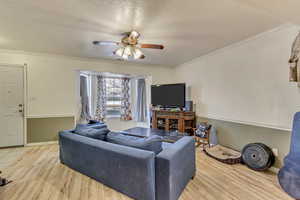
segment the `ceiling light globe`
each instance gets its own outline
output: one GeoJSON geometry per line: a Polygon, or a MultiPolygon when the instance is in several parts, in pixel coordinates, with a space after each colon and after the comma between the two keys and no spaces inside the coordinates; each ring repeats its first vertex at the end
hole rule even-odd
{"type": "Polygon", "coordinates": [[[137,48],[135,48],[134,51],[133,55],[134,59],[140,59],[141,58],[143,54],[141,50],[137,48]]]}
{"type": "Polygon", "coordinates": [[[126,46],[124,50],[124,54],[126,54],[128,56],[132,56],[132,48],[129,44],[128,46],[126,46]]]}
{"type": "Polygon", "coordinates": [[[127,54],[124,53],[122,56],[123,59],[128,60],[128,58],[129,58],[127,54]]]}
{"type": "Polygon", "coordinates": [[[139,37],[139,35],[140,35],[137,31],[133,30],[130,35],[135,38],[139,37]]]}
{"type": "Polygon", "coordinates": [[[122,57],[124,53],[124,47],[120,47],[120,48],[116,50],[115,54],[118,56],[122,57]]]}

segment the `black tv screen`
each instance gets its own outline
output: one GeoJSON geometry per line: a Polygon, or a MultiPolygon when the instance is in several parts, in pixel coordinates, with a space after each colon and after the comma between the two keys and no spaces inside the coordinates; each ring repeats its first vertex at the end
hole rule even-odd
{"type": "Polygon", "coordinates": [[[184,83],[179,83],[177,84],[157,85],[152,85],[151,88],[151,102],[153,106],[172,107],[178,107],[182,108],[185,107],[185,89],[186,87],[184,83]]]}

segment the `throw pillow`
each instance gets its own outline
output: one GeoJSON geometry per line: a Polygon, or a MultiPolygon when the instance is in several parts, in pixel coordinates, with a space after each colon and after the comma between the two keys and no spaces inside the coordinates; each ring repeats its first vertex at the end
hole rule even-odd
{"type": "Polygon", "coordinates": [[[108,127],[106,125],[101,127],[95,128],[93,127],[77,125],[74,131],[74,133],[84,136],[89,137],[95,139],[104,140],[106,139],[106,135],[110,132],[110,130],[106,128],[108,127]]]}

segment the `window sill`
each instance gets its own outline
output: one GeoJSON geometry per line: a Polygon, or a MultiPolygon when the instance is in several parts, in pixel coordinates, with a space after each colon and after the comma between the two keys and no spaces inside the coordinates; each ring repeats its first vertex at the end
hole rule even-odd
{"type": "Polygon", "coordinates": [[[121,116],[119,115],[109,115],[105,117],[108,119],[115,118],[121,118],[121,116]]]}

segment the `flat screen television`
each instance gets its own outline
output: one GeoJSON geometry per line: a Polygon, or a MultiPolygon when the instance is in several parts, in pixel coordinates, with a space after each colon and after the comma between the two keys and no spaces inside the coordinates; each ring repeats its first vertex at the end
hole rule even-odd
{"type": "Polygon", "coordinates": [[[176,107],[177,108],[181,108],[185,107],[185,87],[186,89],[185,83],[177,83],[179,84],[174,84],[156,85],[152,85],[151,88],[151,102],[153,106],[161,106],[167,108],[172,108],[176,107]]]}

